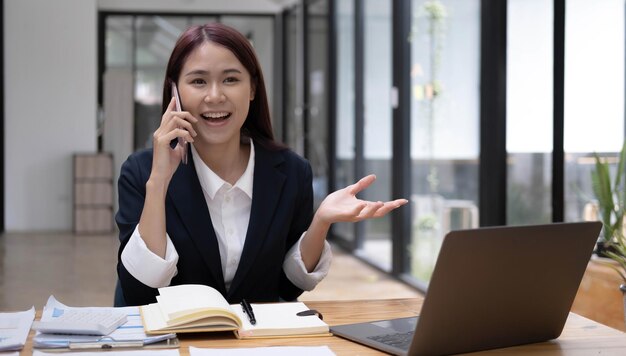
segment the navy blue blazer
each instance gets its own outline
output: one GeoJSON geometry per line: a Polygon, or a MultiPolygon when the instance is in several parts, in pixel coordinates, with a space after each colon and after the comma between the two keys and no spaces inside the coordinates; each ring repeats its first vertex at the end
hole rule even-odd
{"type": "MultiPolygon", "coordinates": [[[[203,193],[192,158],[187,165],[180,164],[172,178],[165,201],[166,229],[179,255],[178,274],[171,280],[171,285],[188,284],[202,284],[214,287],[231,303],[239,303],[243,298],[257,302],[271,302],[295,299],[303,292],[288,280],[282,268],[286,253],[309,227],[313,214],[312,172],[309,162],[289,150],[269,151],[256,144],[255,149],[255,163],[251,212],[247,234],[238,268],[228,291],[226,292],[217,240],[203,193]]],[[[125,300],[128,305],[142,305],[155,302],[158,291],[138,281],[124,267],[119,257],[140,219],[145,199],[145,185],[150,175],[153,153],[149,148],[132,154],[122,166],[118,183],[119,199],[119,209],[116,215],[116,221],[120,231],[120,245],[117,268],[125,300]]]]}

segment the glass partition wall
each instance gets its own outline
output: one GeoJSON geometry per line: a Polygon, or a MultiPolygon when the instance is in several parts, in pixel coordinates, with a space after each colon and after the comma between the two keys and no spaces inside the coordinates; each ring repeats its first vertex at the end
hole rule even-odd
{"type": "Polygon", "coordinates": [[[411,206],[411,243],[408,247],[410,259],[410,275],[422,283],[427,283],[430,279],[443,237],[448,231],[478,227],[479,218],[478,203],[479,131],[480,1],[456,0],[435,1],[413,0],[410,41],[411,51],[411,102],[411,194],[409,198],[411,206]]]}
{"type": "MultiPolygon", "coordinates": [[[[410,26],[411,30],[407,39],[411,57],[410,79],[410,150],[411,166],[404,168],[410,171],[410,205],[401,209],[411,209],[411,241],[404,248],[408,263],[403,269],[407,275],[422,285],[427,285],[444,234],[451,229],[478,227],[478,188],[479,98],[480,0],[421,1],[415,0],[411,2],[410,26]]],[[[365,199],[386,201],[397,198],[391,195],[394,174],[402,174],[392,169],[392,143],[399,138],[392,135],[392,112],[397,102],[397,88],[392,87],[392,69],[396,60],[391,44],[394,22],[393,1],[366,1],[340,0],[335,3],[337,77],[336,81],[337,95],[335,126],[337,139],[334,157],[336,166],[335,187],[340,188],[370,173],[377,174],[377,181],[359,196],[365,199]]],[[[384,218],[355,224],[338,224],[333,227],[333,234],[356,254],[384,271],[392,271],[393,258],[402,258],[392,253],[392,247],[400,238],[392,235],[391,215],[384,218]]]]}
{"type": "Polygon", "coordinates": [[[513,225],[547,223],[552,220],[551,188],[552,182],[553,114],[553,25],[554,12],[552,0],[508,0],[507,77],[507,223],[513,225]]]}
{"type": "Polygon", "coordinates": [[[593,152],[608,160],[613,169],[617,169],[617,157],[624,141],[624,111],[625,85],[624,78],[625,4],[624,0],[606,0],[595,2],[579,0],[566,0],[565,52],[564,140],[565,164],[565,206],[564,216],[566,221],[597,220],[596,204],[591,185],[591,172],[594,167],[593,152]]]}
{"type": "MultiPolygon", "coordinates": [[[[336,43],[336,71],[337,75],[335,79],[336,95],[335,123],[334,127],[336,138],[334,157],[335,167],[335,174],[333,178],[334,187],[344,187],[352,183],[355,178],[355,169],[354,165],[355,157],[355,60],[355,0],[335,0],[335,17],[337,38],[336,43]]],[[[333,233],[341,239],[351,244],[355,244],[355,237],[354,224],[348,223],[338,223],[333,226],[333,233]]]]}
{"type": "Polygon", "coordinates": [[[315,206],[318,206],[328,193],[329,152],[328,147],[329,114],[328,101],[329,74],[329,46],[328,41],[329,35],[328,24],[328,0],[317,0],[308,3],[306,41],[308,47],[306,65],[306,93],[308,127],[307,134],[307,158],[312,165],[313,173],[313,182],[315,206]]]}
{"type": "Polygon", "coordinates": [[[403,197],[409,199],[409,213],[393,221],[402,225],[408,221],[410,238],[391,234],[406,231],[384,219],[357,224],[338,224],[332,229],[337,241],[358,256],[421,289],[426,289],[443,237],[448,231],[492,225],[518,225],[596,219],[595,201],[591,190],[590,172],[593,167],[592,153],[597,152],[613,164],[624,139],[624,86],[625,0],[590,1],[586,0],[410,0],[410,27],[404,43],[402,12],[408,2],[402,0],[378,1],[336,0],[332,11],[338,43],[335,47],[337,101],[330,126],[336,129],[335,174],[330,178],[336,190],[369,173],[377,173],[379,181],[360,196],[368,199],[385,200],[403,197]],[[411,85],[393,87],[390,78],[394,68],[402,67],[404,54],[395,43],[410,47],[410,66],[406,70],[411,85]],[[406,118],[394,112],[399,104],[410,113],[409,138],[393,130],[394,120],[406,118]],[[410,151],[410,167],[390,166],[399,145],[410,151]],[[407,168],[409,179],[408,189],[403,184],[407,168]],[[391,196],[392,192],[402,192],[402,196],[391,196]]]}
{"type": "MultiPolygon", "coordinates": [[[[364,54],[363,63],[363,115],[362,120],[363,144],[363,166],[361,174],[354,178],[359,179],[366,175],[375,174],[377,179],[369,188],[362,192],[361,198],[372,201],[391,201],[391,178],[393,173],[391,168],[392,148],[392,136],[391,79],[392,58],[391,41],[392,5],[390,0],[365,0],[363,6],[363,50],[364,54]]],[[[358,252],[370,261],[386,271],[391,271],[391,215],[379,219],[367,220],[360,223],[363,234],[363,243],[358,252]]]]}
{"type": "MultiPolygon", "coordinates": [[[[593,152],[597,152],[615,167],[616,157],[624,139],[624,42],[625,23],[624,18],[625,1],[621,0],[606,0],[595,2],[580,0],[566,0],[565,4],[563,110],[563,164],[564,178],[562,183],[564,192],[563,215],[565,221],[596,220],[597,212],[591,185],[591,172],[594,166],[593,152]]],[[[552,222],[554,213],[552,197],[553,183],[553,143],[554,81],[554,2],[550,0],[509,0],[507,68],[507,145],[508,157],[507,224],[531,224],[552,222]]]]}
{"type": "Polygon", "coordinates": [[[328,193],[328,173],[329,167],[328,134],[329,126],[328,91],[329,82],[328,69],[328,37],[328,18],[329,0],[315,0],[289,9],[283,14],[285,43],[285,61],[284,65],[285,79],[283,95],[284,99],[284,141],[295,151],[310,161],[313,172],[314,205],[318,206],[328,193]]]}

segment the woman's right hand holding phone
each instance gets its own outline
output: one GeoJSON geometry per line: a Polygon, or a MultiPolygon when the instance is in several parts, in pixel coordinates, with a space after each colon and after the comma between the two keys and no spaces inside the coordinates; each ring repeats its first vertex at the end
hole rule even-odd
{"type": "Polygon", "coordinates": [[[172,98],[163,116],[159,128],[153,133],[153,158],[151,174],[146,184],[146,193],[144,205],[138,227],[140,235],[149,250],[164,259],[165,257],[167,243],[166,236],[165,211],[165,197],[171,178],[179,165],[187,145],[178,145],[178,138],[183,138],[187,143],[192,142],[197,134],[192,125],[198,121],[188,111],[175,111],[176,105],[175,98],[172,98]],[[170,146],[172,141],[177,143],[175,147],[170,146]]]}
{"type": "Polygon", "coordinates": [[[170,179],[180,163],[184,154],[187,149],[186,145],[177,144],[173,149],[170,143],[174,140],[181,138],[188,143],[194,142],[194,138],[197,134],[192,125],[199,121],[187,111],[176,111],[176,100],[173,96],[163,116],[159,128],[153,133],[153,162],[150,180],[156,179],[163,183],[169,184],[170,179]]]}

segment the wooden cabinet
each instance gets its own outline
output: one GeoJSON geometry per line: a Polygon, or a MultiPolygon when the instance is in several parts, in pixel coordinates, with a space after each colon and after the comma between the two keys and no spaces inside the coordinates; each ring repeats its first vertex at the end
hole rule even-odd
{"type": "Polygon", "coordinates": [[[112,232],[114,227],[113,220],[113,158],[111,154],[107,153],[86,153],[73,155],[73,205],[74,209],[73,218],[73,232],[78,233],[108,233],[112,232]]]}
{"type": "Polygon", "coordinates": [[[626,331],[624,312],[624,301],[622,293],[618,287],[623,282],[615,271],[609,267],[594,259],[589,262],[587,269],[583,278],[573,305],[572,311],[588,318],[619,330],[626,331]]]}

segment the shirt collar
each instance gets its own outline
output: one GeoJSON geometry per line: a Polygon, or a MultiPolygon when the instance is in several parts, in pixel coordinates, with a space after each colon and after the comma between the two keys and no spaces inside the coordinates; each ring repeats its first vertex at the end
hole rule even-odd
{"type": "MultiPolygon", "coordinates": [[[[207,195],[213,200],[218,190],[225,186],[230,187],[230,184],[221,178],[204,163],[193,145],[191,147],[192,155],[197,175],[199,179],[201,186],[207,195]]],[[[255,153],[253,141],[250,138],[250,155],[246,169],[242,175],[233,187],[237,187],[242,191],[250,198],[252,198],[253,178],[255,159],[255,153]]]]}

